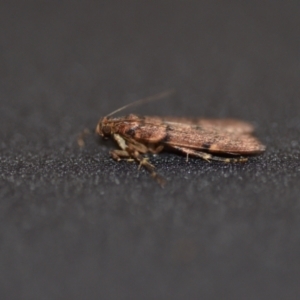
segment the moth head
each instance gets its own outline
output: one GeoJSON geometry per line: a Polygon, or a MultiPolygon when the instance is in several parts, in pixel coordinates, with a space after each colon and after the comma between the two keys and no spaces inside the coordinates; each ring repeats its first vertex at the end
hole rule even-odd
{"type": "MultiPolygon", "coordinates": [[[[166,97],[174,93],[174,90],[170,90],[165,92],[157,94],[156,95],[145,98],[132,103],[124,106],[118,109],[107,115],[98,122],[96,129],[96,133],[105,138],[107,138],[114,134],[114,130],[116,130],[116,125],[115,127],[116,122],[110,119],[111,116],[129,107],[131,107],[156,100],[166,97]]],[[[131,121],[132,119],[132,114],[131,116],[131,121]]]]}
{"type": "Polygon", "coordinates": [[[111,123],[107,117],[105,117],[99,121],[96,128],[96,133],[105,138],[106,138],[110,137],[113,133],[113,128],[111,123]]]}

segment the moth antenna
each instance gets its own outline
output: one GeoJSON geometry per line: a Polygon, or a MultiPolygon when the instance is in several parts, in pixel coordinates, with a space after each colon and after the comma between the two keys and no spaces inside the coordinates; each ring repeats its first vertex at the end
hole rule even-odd
{"type": "Polygon", "coordinates": [[[175,91],[173,88],[172,90],[168,90],[164,92],[159,93],[145,98],[141,99],[126,105],[114,111],[106,116],[107,117],[109,117],[129,107],[131,107],[143,104],[161,99],[169,96],[175,93],[175,91]]]}

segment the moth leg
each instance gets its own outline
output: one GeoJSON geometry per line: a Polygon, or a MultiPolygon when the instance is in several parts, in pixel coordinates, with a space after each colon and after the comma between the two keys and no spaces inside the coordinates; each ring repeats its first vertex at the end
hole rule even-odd
{"type": "Polygon", "coordinates": [[[150,176],[156,180],[162,188],[166,183],[165,179],[155,172],[155,166],[149,163],[148,158],[145,157],[141,155],[138,151],[134,150],[131,150],[130,152],[130,146],[132,145],[129,145],[128,148],[129,151],[132,158],[133,157],[139,164],[139,169],[143,166],[150,174],[150,176]]]}
{"type": "Polygon", "coordinates": [[[134,160],[129,154],[126,150],[119,150],[118,149],[110,151],[110,154],[113,159],[117,161],[119,161],[123,158],[128,158],[125,160],[130,161],[134,161],[134,160]]]}
{"type": "Polygon", "coordinates": [[[91,134],[91,131],[87,128],[86,128],[78,135],[77,142],[78,146],[81,148],[85,146],[85,142],[84,141],[87,135],[91,134]]]}
{"type": "Polygon", "coordinates": [[[118,134],[113,134],[113,137],[119,146],[122,150],[126,151],[127,145],[125,140],[118,134]]]}
{"type": "Polygon", "coordinates": [[[134,149],[140,153],[143,153],[144,154],[150,151],[150,148],[144,144],[138,142],[133,139],[127,137],[122,139],[124,139],[125,142],[126,140],[127,145],[131,145],[129,146],[134,149]]]}
{"type": "Polygon", "coordinates": [[[212,155],[212,154],[188,148],[176,146],[173,146],[173,148],[182,152],[188,155],[199,157],[209,162],[212,160],[217,161],[225,162],[226,163],[245,162],[249,159],[248,158],[242,157],[233,158],[229,157],[223,157],[212,155]]]}
{"type": "Polygon", "coordinates": [[[166,183],[165,179],[155,172],[155,167],[151,164],[148,162],[147,158],[141,158],[143,159],[138,162],[140,162],[140,166],[142,166],[149,172],[151,177],[155,179],[160,185],[163,188],[166,183]]]}
{"type": "Polygon", "coordinates": [[[125,154],[125,152],[126,152],[129,157],[132,157],[140,164],[139,167],[143,166],[149,171],[153,170],[156,168],[148,162],[148,158],[143,157],[140,153],[141,151],[142,150],[144,153],[144,149],[141,149],[140,145],[136,143],[130,143],[130,141],[127,141],[127,145],[126,142],[120,135],[116,134],[114,134],[114,139],[116,140],[120,147],[124,152],[120,152],[125,154]]]}
{"type": "Polygon", "coordinates": [[[143,158],[139,161],[139,165],[138,169],[140,169],[142,166],[149,165],[150,168],[150,165],[153,169],[154,171],[155,167],[155,166],[150,163],[149,164],[149,159],[146,157],[142,157],[143,158]]]}
{"type": "Polygon", "coordinates": [[[155,147],[157,148],[151,147],[148,148],[149,152],[154,153],[152,154],[157,154],[161,152],[164,148],[164,146],[162,145],[158,145],[160,146],[155,147]]]}
{"type": "Polygon", "coordinates": [[[128,157],[134,158],[140,165],[144,167],[157,182],[163,187],[166,183],[164,179],[154,171],[155,167],[151,164],[148,162],[147,158],[143,157],[140,153],[139,150],[139,146],[137,147],[136,145],[129,142],[126,145],[126,141],[120,136],[121,135],[115,134],[113,136],[119,146],[124,152],[116,152],[124,154],[127,153],[128,157]]]}

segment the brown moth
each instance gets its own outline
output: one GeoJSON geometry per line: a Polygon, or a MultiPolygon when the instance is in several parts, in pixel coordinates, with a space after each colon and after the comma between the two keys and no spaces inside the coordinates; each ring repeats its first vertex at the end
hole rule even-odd
{"type": "MultiPolygon", "coordinates": [[[[164,150],[174,150],[186,154],[188,159],[189,156],[199,157],[207,161],[219,161],[227,163],[236,162],[243,162],[247,161],[247,156],[260,154],[264,152],[266,148],[259,140],[252,135],[254,129],[252,125],[243,121],[232,119],[201,119],[146,116],[141,116],[130,114],[124,117],[112,118],[112,115],[127,107],[127,105],[102,118],[98,123],[96,129],[96,133],[105,138],[113,138],[117,143],[120,149],[112,150],[110,153],[111,157],[117,161],[122,159],[133,160],[139,163],[139,167],[144,166],[162,187],[165,183],[165,180],[155,172],[155,168],[144,155],[148,153],[158,153],[164,150]]],[[[158,99],[168,95],[172,92],[166,92],[142,100],[134,103],[133,105],[158,99]]]]}

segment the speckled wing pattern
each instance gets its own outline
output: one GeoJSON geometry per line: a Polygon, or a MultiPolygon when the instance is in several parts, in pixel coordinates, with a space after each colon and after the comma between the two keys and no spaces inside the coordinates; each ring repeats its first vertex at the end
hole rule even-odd
{"type": "Polygon", "coordinates": [[[202,119],[170,118],[148,117],[143,117],[140,121],[138,126],[131,131],[131,136],[140,142],[149,143],[159,143],[172,148],[176,148],[181,147],[213,153],[236,155],[253,155],[261,153],[265,151],[265,146],[256,138],[252,134],[253,130],[253,126],[247,122],[231,119],[202,119]]]}

